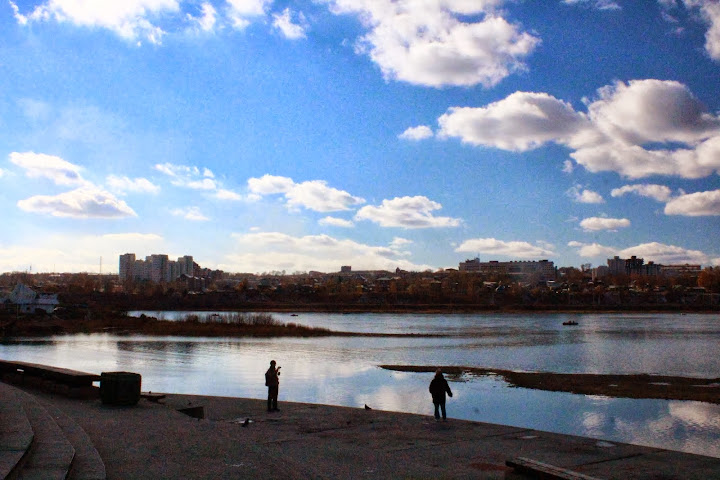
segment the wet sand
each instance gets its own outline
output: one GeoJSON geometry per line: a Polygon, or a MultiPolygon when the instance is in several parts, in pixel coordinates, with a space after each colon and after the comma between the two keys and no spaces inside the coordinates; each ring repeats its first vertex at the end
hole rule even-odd
{"type": "Polygon", "coordinates": [[[545,372],[521,372],[508,370],[457,366],[428,366],[382,365],[379,367],[391,370],[409,372],[434,372],[438,367],[451,378],[464,375],[477,376],[498,376],[512,386],[516,387],[590,395],[624,398],[648,399],[687,400],[720,404],[720,378],[700,378],[641,374],[627,375],[599,374],[569,374],[545,372]]]}

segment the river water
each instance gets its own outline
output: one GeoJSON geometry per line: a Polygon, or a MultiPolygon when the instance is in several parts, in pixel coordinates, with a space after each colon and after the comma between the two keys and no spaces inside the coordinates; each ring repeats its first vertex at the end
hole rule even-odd
{"type": "MultiPolygon", "coordinates": [[[[277,320],[344,331],[390,333],[433,333],[442,337],[349,337],[264,339],[157,337],[104,334],[57,336],[7,341],[0,344],[0,358],[42,363],[92,372],[130,371],[142,374],[143,390],[258,398],[265,398],[264,373],[271,358],[281,366],[280,400],[383,409],[432,415],[432,404],[427,388],[433,374],[388,371],[377,367],[382,364],[419,365],[452,365],[516,370],[573,373],[642,373],[712,378],[720,378],[720,319],[717,315],[669,314],[350,314],[302,313],[297,316],[275,313],[277,320]],[[569,318],[578,322],[577,327],[562,326],[569,318]]],[[[686,401],[616,399],[509,387],[503,380],[491,377],[447,376],[454,395],[448,402],[448,415],[452,417],[646,445],[720,457],[720,405],[686,401]]],[[[136,312],[173,320],[188,312],[136,312]]]]}

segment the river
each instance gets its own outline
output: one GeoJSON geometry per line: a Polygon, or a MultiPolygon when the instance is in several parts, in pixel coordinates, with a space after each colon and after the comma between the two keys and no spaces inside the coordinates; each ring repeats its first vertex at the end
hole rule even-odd
{"type": "MultiPolygon", "coordinates": [[[[143,390],[258,398],[266,397],[263,374],[272,358],[281,366],[280,401],[310,402],[416,413],[432,415],[432,404],[427,388],[433,374],[396,372],[378,368],[380,364],[421,365],[454,365],[530,371],[545,371],[567,373],[649,374],[720,378],[720,318],[716,315],[678,314],[377,314],[277,313],[272,315],[280,321],[354,332],[435,334],[439,337],[349,337],[264,339],[159,337],[94,334],[11,339],[0,344],[0,358],[42,363],[92,372],[130,371],[142,374],[143,390]],[[561,325],[569,318],[579,323],[575,327],[561,325]]],[[[447,376],[454,395],[448,402],[448,416],[658,447],[720,457],[720,405],[686,401],[616,399],[509,387],[502,379],[490,377],[447,376]]],[[[173,320],[187,312],[135,312],[173,320]]]]}

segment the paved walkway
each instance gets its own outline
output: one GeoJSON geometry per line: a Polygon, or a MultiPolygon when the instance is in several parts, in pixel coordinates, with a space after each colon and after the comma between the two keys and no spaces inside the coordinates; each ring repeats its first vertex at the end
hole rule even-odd
{"type": "Polygon", "coordinates": [[[437,422],[427,416],[308,404],[280,402],[281,412],[267,413],[263,400],[183,395],[168,395],[159,405],[142,399],[136,407],[113,407],[104,405],[98,400],[76,400],[33,391],[37,396],[59,408],[85,430],[104,461],[108,479],[172,479],[251,478],[283,479],[408,478],[465,478],[516,479],[529,478],[513,472],[504,462],[512,457],[526,457],[602,479],[643,479],[682,480],[720,478],[720,459],[632,445],[603,442],[591,439],[498,425],[456,420],[437,422]],[[204,406],[205,419],[195,419],[178,412],[178,408],[204,406]]]}

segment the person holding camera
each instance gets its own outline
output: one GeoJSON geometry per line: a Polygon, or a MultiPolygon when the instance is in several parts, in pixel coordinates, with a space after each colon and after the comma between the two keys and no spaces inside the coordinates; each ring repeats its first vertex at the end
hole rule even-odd
{"type": "Polygon", "coordinates": [[[277,402],[279,387],[280,366],[276,367],[276,360],[271,360],[269,369],[265,372],[265,384],[268,388],[267,408],[268,412],[274,411],[278,411],[277,402]]]}

